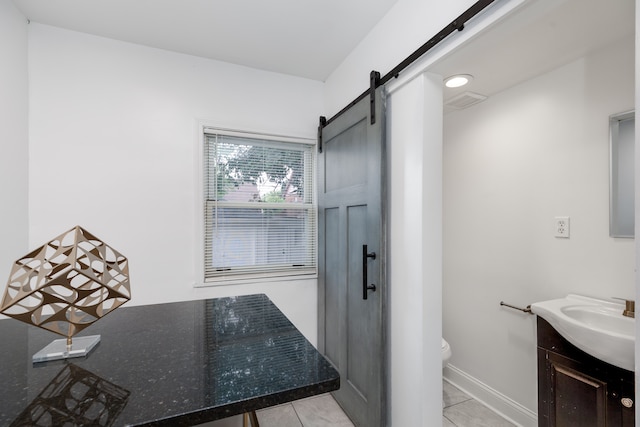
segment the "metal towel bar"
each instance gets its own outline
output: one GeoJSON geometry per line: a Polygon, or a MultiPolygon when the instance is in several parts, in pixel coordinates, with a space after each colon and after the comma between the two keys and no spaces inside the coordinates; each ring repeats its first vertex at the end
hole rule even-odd
{"type": "Polygon", "coordinates": [[[531,310],[531,305],[529,305],[525,308],[522,308],[507,304],[502,301],[500,302],[500,306],[506,306],[506,307],[521,311],[525,313],[528,313],[532,315],[534,314],[531,310]]]}

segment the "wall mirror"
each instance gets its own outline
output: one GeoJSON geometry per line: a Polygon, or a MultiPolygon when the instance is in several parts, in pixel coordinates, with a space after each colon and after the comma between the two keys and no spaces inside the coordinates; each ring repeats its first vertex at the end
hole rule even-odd
{"type": "Polygon", "coordinates": [[[610,237],[634,238],[634,166],[635,124],[635,115],[634,111],[610,115],[610,237]]]}

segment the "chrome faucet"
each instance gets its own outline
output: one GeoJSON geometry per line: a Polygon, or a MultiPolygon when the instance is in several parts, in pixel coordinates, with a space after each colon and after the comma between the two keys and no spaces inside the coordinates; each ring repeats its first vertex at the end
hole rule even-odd
{"type": "Polygon", "coordinates": [[[635,301],[633,300],[623,299],[625,298],[612,297],[615,299],[625,301],[625,308],[622,314],[627,317],[634,318],[635,318],[635,301]]]}

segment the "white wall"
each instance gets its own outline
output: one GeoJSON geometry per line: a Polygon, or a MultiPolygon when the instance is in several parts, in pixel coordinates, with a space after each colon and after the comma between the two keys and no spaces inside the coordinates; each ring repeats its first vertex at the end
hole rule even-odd
{"type": "Polygon", "coordinates": [[[444,116],[444,250],[443,333],[453,349],[452,366],[532,411],[537,412],[535,317],[499,307],[500,300],[521,306],[574,293],[604,297],[634,298],[634,240],[609,238],[609,186],[608,115],[634,109],[634,50],[633,39],[593,54],[503,92],[471,108],[444,116]],[[556,216],[570,216],[570,239],[554,238],[553,221],[556,216]]]}
{"type": "Polygon", "coordinates": [[[475,0],[399,0],[396,4],[357,47],[330,76],[326,81],[325,98],[325,112],[328,117],[334,114],[366,90],[369,85],[369,73],[373,70],[379,71],[382,75],[386,74],[471,6],[475,0]]]}
{"type": "MultiPolygon", "coordinates": [[[[635,149],[635,235],[640,236],[640,150],[635,149]]],[[[635,43],[635,64],[635,81],[640,83],[640,34],[637,32],[640,27],[640,0],[636,0],[635,5],[635,24],[636,28],[635,43]]],[[[636,395],[639,395],[640,385],[640,329],[636,327],[635,366],[635,373],[636,395]]],[[[635,264],[637,267],[640,263],[640,239],[635,239],[635,264]]],[[[635,299],[637,303],[640,298],[640,275],[635,274],[635,299]]],[[[640,85],[636,84],[634,93],[635,105],[640,105],[640,85]]],[[[635,409],[636,419],[640,419],[640,406],[635,404],[635,409]]],[[[635,147],[639,146],[638,141],[640,141],[640,132],[636,132],[635,135],[636,140],[635,147]]]]}
{"type": "MultiPolygon", "coordinates": [[[[2,154],[0,158],[0,198],[2,205],[0,227],[0,283],[5,284],[13,262],[22,254],[27,251],[28,229],[28,92],[27,65],[27,20],[9,1],[0,1],[0,147],[2,154]]],[[[3,285],[0,289],[5,290],[3,285]]]]}
{"type": "Polygon", "coordinates": [[[389,426],[433,426],[442,419],[441,347],[442,219],[442,80],[440,76],[424,73],[391,93],[387,116],[392,118],[388,131],[389,170],[392,177],[389,188],[390,215],[389,220],[389,261],[388,284],[390,288],[389,322],[390,374],[390,402],[389,426]]]}
{"type": "Polygon", "coordinates": [[[200,120],[223,127],[313,138],[322,106],[322,83],[160,50],[32,23],[29,30],[30,124],[30,184],[29,188],[30,246],[34,247],[79,224],[129,257],[133,299],[132,305],[262,292],[267,293],[313,343],[316,338],[316,279],[198,288],[192,287],[198,280],[194,264],[198,243],[196,234],[197,212],[198,126],[200,120]]]}

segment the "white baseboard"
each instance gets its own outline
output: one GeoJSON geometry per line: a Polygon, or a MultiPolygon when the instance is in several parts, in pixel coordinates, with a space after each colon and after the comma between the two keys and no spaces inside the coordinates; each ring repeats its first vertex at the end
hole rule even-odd
{"type": "Polygon", "coordinates": [[[521,427],[538,427],[538,414],[532,411],[466,373],[449,364],[444,368],[444,379],[502,416],[511,422],[521,427]]]}

